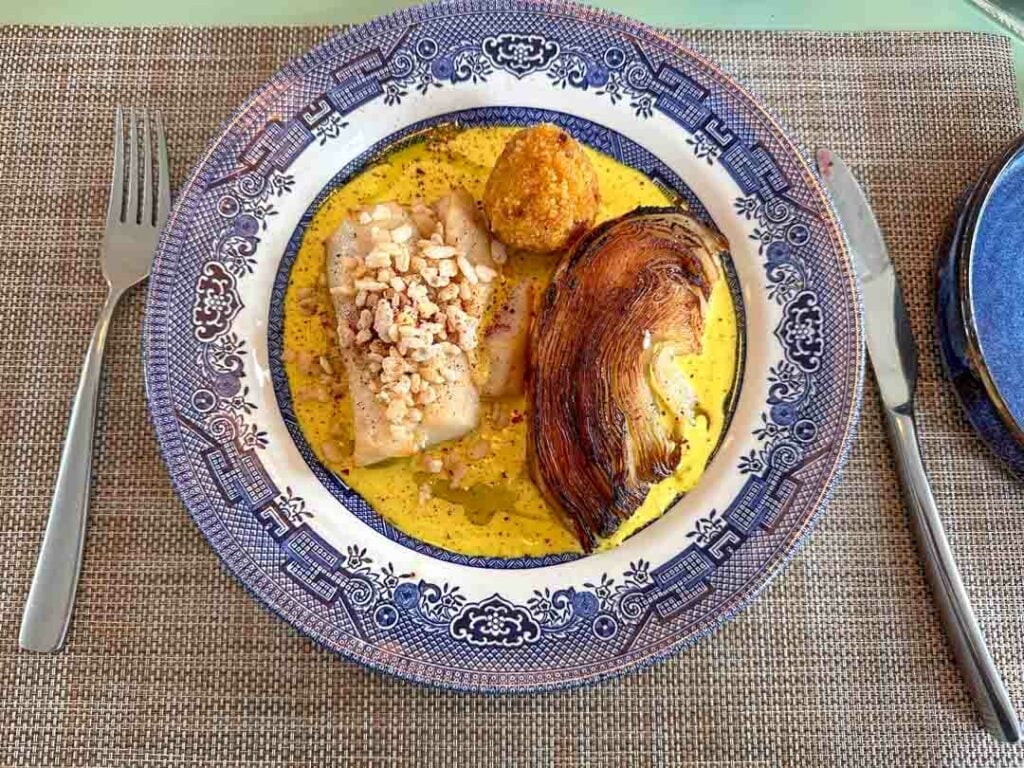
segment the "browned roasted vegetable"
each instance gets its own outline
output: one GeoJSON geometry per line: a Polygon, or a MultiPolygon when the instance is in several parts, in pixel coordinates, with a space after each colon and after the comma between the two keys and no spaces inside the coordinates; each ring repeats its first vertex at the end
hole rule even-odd
{"type": "Polygon", "coordinates": [[[535,320],[528,382],[529,414],[529,465],[532,478],[587,552],[612,533],[643,503],[651,486],[675,471],[686,448],[660,417],[663,406],[652,386],[651,368],[655,352],[670,344],[681,354],[700,351],[707,299],[721,271],[719,255],[728,246],[723,236],[685,212],[673,209],[639,209],[593,230],[576,244],[559,266],[535,320]]]}

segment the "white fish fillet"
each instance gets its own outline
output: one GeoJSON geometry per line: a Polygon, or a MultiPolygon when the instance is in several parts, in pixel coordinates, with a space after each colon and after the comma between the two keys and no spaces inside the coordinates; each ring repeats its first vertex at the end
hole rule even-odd
{"type": "Polygon", "coordinates": [[[529,335],[534,297],[534,286],[532,282],[524,281],[515,286],[505,303],[498,310],[483,339],[483,347],[489,364],[486,377],[481,387],[482,394],[487,397],[505,397],[523,394],[528,361],[529,335]]]}
{"type": "MultiPolygon", "coordinates": [[[[473,362],[465,352],[449,356],[448,368],[452,373],[451,379],[434,386],[438,396],[435,402],[422,406],[423,418],[416,431],[397,436],[392,432],[384,404],[379,401],[370,387],[375,375],[369,369],[365,348],[342,345],[341,349],[347,371],[354,414],[354,460],[357,465],[364,466],[395,457],[408,456],[440,442],[460,437],[478,426],[480,415],[479,394],[473,382],[472,371],[473,362]]],[[[353,282],[345,267],[346,256],[365,255],[373,248],[369,230],[377,223],[360,224],[356,218],[348,217],[325,243],[327,275],[341,336],[343,327],[353,327],[360,311],[351,292],[342,287],[353,282]]],[[[494,267],[490,254],[490,237],[471,197],[463,190],[457,190],[437,204],[438,219],[445,225],[445,243],[459,249],[470,263],[494,267]]],[[[392,222],[408,222],[415,230],[416,226],[406,208],[388,202],[392,222]]],[[[489,291],[481,287],[482,305],[486,305],[489,291]]]]}

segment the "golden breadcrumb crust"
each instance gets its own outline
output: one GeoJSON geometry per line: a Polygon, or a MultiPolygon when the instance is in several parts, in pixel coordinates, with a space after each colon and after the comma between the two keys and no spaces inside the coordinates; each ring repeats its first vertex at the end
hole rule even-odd
{"type": "Polygon", "coordinates": [[[509,140],[491,173],[486,186],[483,202],[493,233],[507,245],[541,253],[564,249],[592,226],[598,211],[600,197],[596,173],[579,144],[565,131],[551,124],[540,124],[518,132],[509,140]]]}

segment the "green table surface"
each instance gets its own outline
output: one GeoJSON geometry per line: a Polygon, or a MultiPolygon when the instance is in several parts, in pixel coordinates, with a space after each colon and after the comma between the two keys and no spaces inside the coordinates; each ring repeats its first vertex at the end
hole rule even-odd
{"type": "MultiPolygon", "coordinates": [[[[623,13],[657,26],[719,28],[851,31],[878,30],[955,30],[1007,32],[966,0],[729,0],[592,0],[592,4],[623,13]]],[[[36,3],[22,0],[0,0],[0,23],[71,25],[294,25],[356,23],[412,3],[402,0],[176,0],[164,2],[145,0],[45,0],[36,3]]],[[[1013,38],[1019,78],[1024,79],[1024,40],[1013,38]]]]}
{"type": "MultiPolygon", "coordinates": [[[[705,28],[828,30],[832,31],[901,30],[955,30],[1009,33],[966,0],[729,0],[590,0],[591,4],[625,14],[657,26],[705,28]]],[[[131,25],[303,25],[356,23],[412,3],[407,0],[176,0],[168,1],[137,0],[0,0],[0,23],[114,26],[131,25]]],[[[1018,80],[1024,83],[1024,41],[1013,35],[1018,80]]],[[[1024,0],[1008,0],[1023,7],[1024,0]]]]}
{"type": "MultiPolygon", "coordinates": [[[[590,4],[614,10],[658,26],[727,28],[851,30],[952,30],[995,31],[998,27],[965,0],[732,0],[728,2],[700,0],[596,0],[590,4]]],[[[290,25],[358,22],[412,3],[395,0],[176,0],[172,2],[149,2],[142,0],[44,0],[39,2],[1,0],[0,22],[69,25],[290,25]]]]}

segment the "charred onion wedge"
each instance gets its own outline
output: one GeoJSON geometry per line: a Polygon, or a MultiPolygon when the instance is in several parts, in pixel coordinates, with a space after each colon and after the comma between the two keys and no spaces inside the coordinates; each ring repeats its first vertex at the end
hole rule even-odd
{"type": "Polygon", "coordinates": [[[677,354],[697,353],[701,349],[707,301],[721,272],[720,255],[728,246],[722,234],[675,207],[638,209],[595,229],[581,239],[560,263],[535,319],[531,353],[533,367],[528,377],[529,419],[529,467],[533,480],[587,552],[615,531],[643,503],[651,486],[675,471],[686,447],[661,416],[667,405],[651,378],[655,355],[670,345],[677,354]]]}

